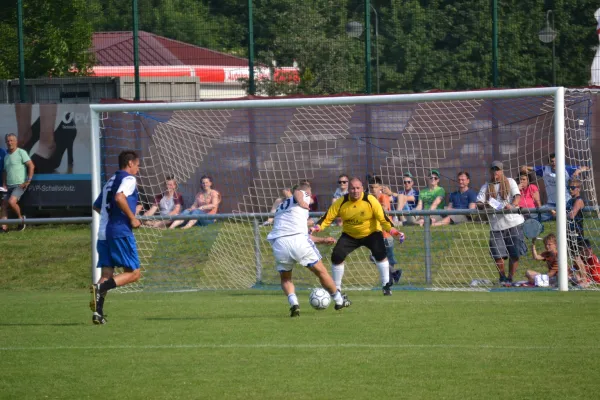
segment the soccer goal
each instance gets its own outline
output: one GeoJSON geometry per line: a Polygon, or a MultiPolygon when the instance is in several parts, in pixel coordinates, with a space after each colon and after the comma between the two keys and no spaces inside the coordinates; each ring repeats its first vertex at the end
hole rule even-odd
{"type": "MultiPolygon", "coordinates": [[[[477,192],[490,178],[490,163],[495,160],[503,162],[505,175],[519,181],[520,166],[546,166],[551,152],[556,154],[556,187],[566,188],[565,172],[573,166],[589,166],[587,172],[579,174],[586,203],[585,233],[593,248],[598,243],[596,190],[594,185],[589,128],[589,93],[566,93],[563,88],[527,89],[392,95],[225,101],[186,103],[105,104],[92,106],[93,198],[97,196],[104,181],[118,168],[116,159],[120,151],[133,148],[141,157],[139,184],[141,204],[146,211],[166,189],[165,181],[172,177],[184,199],[183,210],[191,207],[201,187],[201,176],[211,176],[213,188],[221,194],[217,214],[198,217],[209,223],[187,229],[163,229],[145,225],[136,232],[144,278],[127,290],[199,290],[279,287],[279,280],[266,237],[271,228],[266,222],[271,208],[283,189],[308,179],[319,203],[315,217],[330,206],[339,175],[357,176],[364,181],[375,175],[395,193],[403,191],[403,176],[410,173],[418,190],[427,187],[427,178],[433,169],[438,171],[447,196],[457,190],[457,173],[464,170],[470,174],[470,187],[477,192]]],[[[424,288],[454,290],[488,290],[498,282],[498,273],[488,245],[490,228],[486,221],[492,210],[475,211],[464,223],[439,226],[402,225],[407,241],[394,247],[398,267],[404,271],[396,288],[424,288]]],[[[558,240],[561,290],[568,290],[567,272],[573,263],[569,254],[564,190],[556,191],[556,219],[544,223],[545,233],[554,232],[558,240]]],[[[345,290],[378,288],[378,273],[366,250],[355,251],[346,261],[345,290]]],[[[525,270],[545,271],[545,263],[532,260],[530,239],[528,253],[521,258],[515,280],[525,280],[525,270]]],[[[294,272],[296,284],[307,287],[318,284],[312,275],[298,266],[294,272]]],[[[318,245],[326,265],[330,265],[331,246],[318,245]]],[[[321,235],[339,237],[342,227],[334,225],[321,235]]],[[[542,180],[537,178],[543,205],[546,195],[542,180]]],[[[537,242],[538,254],[545,250],[541,241],[537,242]]],[[[392,210],[402,220],[408,214],[392,210]]],[[[591,288],[595,285],[589,270],[591,288]]]]}

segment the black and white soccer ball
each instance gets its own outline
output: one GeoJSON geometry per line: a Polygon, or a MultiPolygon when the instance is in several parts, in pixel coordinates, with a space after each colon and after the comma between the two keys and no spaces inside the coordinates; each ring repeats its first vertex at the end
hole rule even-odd
{"type": "Polygon", "coordinates": [[[319,310],[327,309],[331,302],[331,297],[329,293],[325,289],[321,288],[313,288],[309,296],[309,300],[310,304],[314,309],[319,310]]]}

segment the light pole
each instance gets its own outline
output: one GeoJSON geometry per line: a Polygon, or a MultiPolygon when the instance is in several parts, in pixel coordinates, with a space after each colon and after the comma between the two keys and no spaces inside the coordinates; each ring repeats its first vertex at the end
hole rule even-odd
{"type": "MultiPolygon", "coordinates": [[[[376,93],[380,93],[379,57],[378,34],[378,14],[376,10],[372,5],[369,0],[366,1],[375,15],[375,43],[376,51],[375,49],[376,57],[376,93]]],[[[365,34],[369,35],[366,39],[365,54],[366,64],[365,85],[367,94],[371,94],[371,87],[370,80],[371,82],[370,53],[370,31],[365,34]]],[[[363,32],[363,23],[352,21],[346,24],[346,33],[349,37],[356,38],[360,37],[363,32]]],[[[369,21],[368,13],[366,13],[365,24],[366,26],[369,21]]]]}
{"type": "Polygon", "coordinates": [[[554,14],[553,10],[548,10],[546,14],[546,27],[541,30],[538,34],[539,40],[544,43],[552,43],[552,64],[553,86],[556,86],[555,50],[555,40],[557,36],[557,32],[554,28],[554,14]],[[552,15],[552,25],[550,25],[550,15],[552,15]]]}

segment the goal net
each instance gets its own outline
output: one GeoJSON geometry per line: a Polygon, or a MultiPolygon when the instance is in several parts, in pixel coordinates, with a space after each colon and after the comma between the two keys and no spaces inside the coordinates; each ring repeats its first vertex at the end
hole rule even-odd
{"type": "MultiPolygon", "coordinates": [[[[490,165],[495,159],[502,162],[505,175],[518,181],[521,166],[545,167],[552,152],[563,158],[567,173],[585,165],[589,170],[578,173],[585,202],[585,237],[594,250],[599,243],[598,210],[593,176],[590,134],[590,94],[568,92],[564,97],[564,144],[555,127],[555,92],[550,89],[522,89],[522,90],[358,97],[257,100],[224,102],[94,105],[91,112],[98,117],[95,131],[98,145],[96,190],[118,169],[117,156],[123,149],[134,149],[140,156],[139,190],[141,206],[147,211],[167,189],[166,180],[174,181],[183,198],[182,211],[194,206],[194,200],[219,194],[218,213],[200,217],[204,223],[186,230],[187,221],[174,229],[145,225],[135,232],[144,278],[124,290],[182,290],[263,288],[279,286],[279,278],[266,236],[271,228],[267,215],[283,189],[308,179],[317,198],[315,217],[329,208],[340,174],[361,178],[368,189],[367,180],[376,176],[395,193],[403,192],[403,176],[411,176],[416,189],[425,190],[432,170],[439,171],[439,186],[445,189],[444,204],[458,188],[457,174],[462,171],[470,173],[469,187],[477,192],[490,178],[490,165]],[[201,177],[211,177],[211,189],[202,186],[201,177]]],[[[409,224],[412,211],[399,218],[407,241],[395,245],[396,268],[402,268],[402,276],[396,288],[487,289],[497,286],[498,272],[489,250],[489,209],[484,209],[460,223],[426,228],[409,224]]],[[[367,250],[360,248],[346,259],[345,290],[378,288],[378,273],[367,250]]],[[[513,281],[526,281],[525,271],[547,272],[546,262],[532,260],[530,239],[526,239],[527,253],[521,257],[513,281]]],[[[317,286],[316,278],[300,265],[294,269],[294,282],[301,287],[317,286]]],[[[538,186],[542,204],[548,203],[548,196],[542,177],[532,174],[532,183],[538,186]]],[[[570,268],[575,253],[566,251],[576,238],[566,235],[567,244],[559,251],[570,268]]],[[[556,220],[543,221],[544,235],[552,232],[560,236],[556,220]]],[[[318,245],[326,266],[330,267],[331,246],[318,245]]],[[[334,225],[319,235],[339,237],[343,227],[334,225]]],[[[594,289],[593,267],[583,271],[594,289]]],[[[537,241],[538,254],[544,252],[543,242],[537,241]]]]}

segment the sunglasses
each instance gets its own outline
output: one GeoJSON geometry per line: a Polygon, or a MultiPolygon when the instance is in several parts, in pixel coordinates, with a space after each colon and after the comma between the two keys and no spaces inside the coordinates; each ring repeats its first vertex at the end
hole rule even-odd
{"type": "Polygon", "coordinates": [[[409,180],[406,181],[403,181],[404,184],[410,184],[413,182],[409,180]]]}
{"type": "Polygon", "coordinates": [[[339,184],[344,184],[350,182],[348,181],[343,181],[339,180],[338,183],[339,184]]]}
{"type": "Polygon", "coordinates": [[[493,167],[489,169],[492,171],[500,171],[500,168],[498,167],[493,167]]]}
{"type": "Polygon", "coordinates": [[[430,176],[428,178],[433,180],[437,180],[440,178],[436,176],[430,176]]]}
{"type": "Polygon", "coordinates": [[[579,188],[579,186],[568,186],[569,190],[574,190],[579,188]]]}

